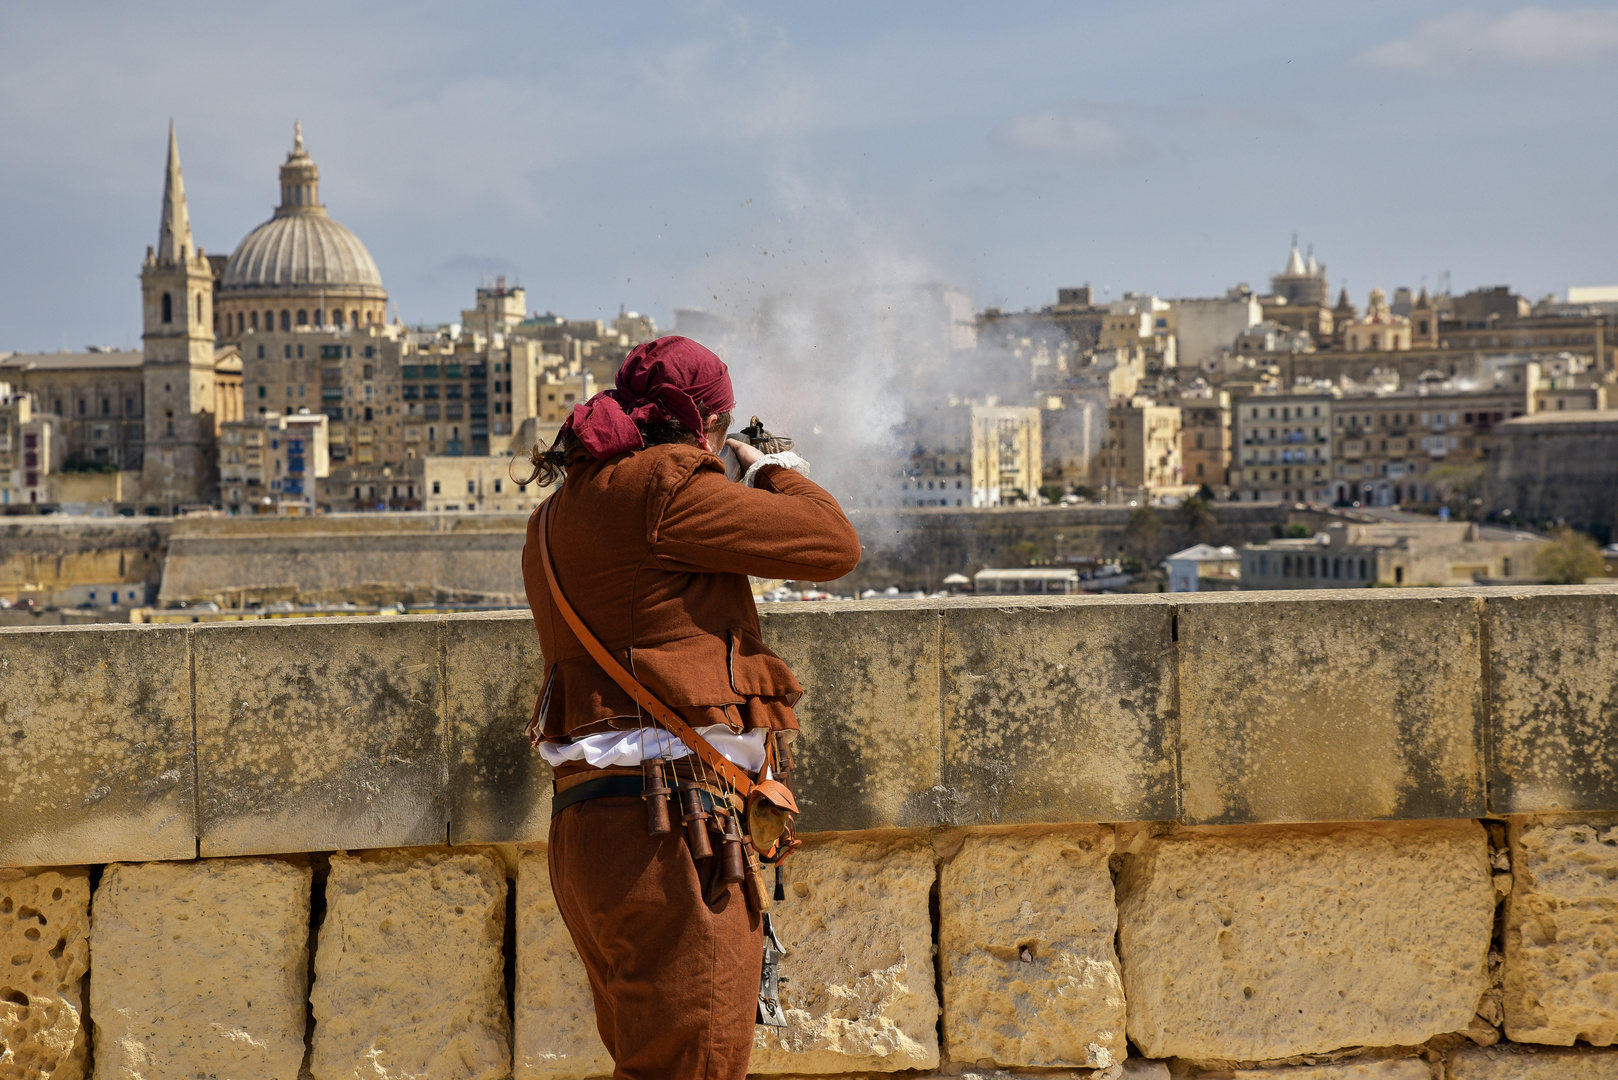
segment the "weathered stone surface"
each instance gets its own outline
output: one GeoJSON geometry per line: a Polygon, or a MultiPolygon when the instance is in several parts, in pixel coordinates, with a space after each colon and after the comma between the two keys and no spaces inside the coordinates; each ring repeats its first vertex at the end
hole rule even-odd
{"type": "Polygon", "coordinates": [[[958,854],[943,866],[940,882],[940,931],[946,1043],[951,1060],[992,1061],[1001,1066],[1112,1066],[1127,1057],[1123,984],[1113,945],[1117,918],[1108,860],[1114,848],[1111,828],[1075,827],[1053,832],[1026,834],[993,833],[967,836],[958,854]]]}
{"type": "Polygon", "coordinates": [[[544,841],[548,835],[552,781],[549,767],[530,745],[523,731],[542,688],[544,661],[531,615],[524,611],[452,616],[445,619],[446,653],[445,682],[450,734],[449,839],[451,844],[516,843],[544,841]]]}
{"type": "Polygon", "coordinates": [[[87,869],[74,867],[43,870],[0,869],[0,956],[10,961],[0,972],[0,1076],[10,1080],[80,1080],[85,1074],[89,1035],[83,1005],[83,980],[89,961],[89,879],[87,869]]]}
{"type": "Polygon", "coordinates": [[[1369,1061],[1343,1061],[1320,1065],[1237,1070],[1230,1074],[1233,1080],[1431,1080],[1432,1072],[1424,1061],[1412,1058],[1395,1058],[1369,1061]]]}
{"type": "Polygon", "coordinates": [[[1182,601],[1178,611],[1184,821],[1209,823],[1465,818],[1484,814],[1482,730],[1483,688],[1477,598],[1459,591],[1422,590],[1420,595],[1328,592],[1266,593],[1182,601]]]}
{"type": "Polygon", "coordinates": [[[789,1026],[783,1030],[758,1028],[750,1072],[757,1075],[886,1072],[936,1067],[939,1057],[929,896],[935,877],[932,848],[925,840],[906,838],[823,839],[809,844],[787,864],[788,897],[771,913],[787,953],[781,973],[789,979],[781,992],[789,1026]]]}
{"type": "Polygon", "coordinates": [[[1175,819],[1178,810],[1174,763],[1174,669],[1171,632],[1172,609],[1165,601],[1110,598],[979,599],[944,606],[945,787],[954,803],[945,823],[970,824],[1175,819]]]}
{"type": "Polygon", "coordinates": [[[517,882],[517,943],[515,1005],[515,1080],[578,1080],[611,1075],[614,1065],[599,1037],[587,975],[559,911],[550,884],[545,850],[525,850],[520,855],[517,882]]]}
{"type": "Polygon", "coordinates": [[[1489,1048],[1468,1047],[1452,1051],[1447,1061],[1446,1080],[1618,1080],[1618,1050],[1556,1050],[1503,1043],[1489,1048]]]}
{"type": "Polygon", "coordinates": [[[511,1074],[510,1021],[506,1008],[503,953],[506,883],[504,862],[492,851],[437,848],[333,855],[326,893],[327,911],[318,936],[311,1001],[315,1022],[310,1065],[313,1080],[413,1080],[418,1077],[499,1080],[511,1074]]]}
{"type": "Polygon", "coordinates": [[[276,859],[244,858],[179,863],[115,864],[107,867],[95,894],[91,949],[91,1015],[95,1025],[95,1072],[100,1080],[183,1080],[202,1075],[227,1080],[295,1080],[305,1055],[310,867],[276,859]]]}
{"type": "Polygon", "coordinates": [[[1504,938],[1503,999],[1506,1035],[1514,1041],[1568,1045],[1580,1040],[1604,1047],[1618,1041],[1618,945],[1614,935],[1618,912],[1618,814],[1586,818],[1557,817],[1514,822],[1510,832],[1513,884],[1507,903],[1504,938]]]}
{"type": "Polygon", "coordinates": [[[401,617],[384,619],[293,620],[200,626],[194,631],[196,706],[200,801],[200,852],[204,856],[442,844],[446,841],[445,736],[441,714],[440,618],[401,617]]]}
{"type": "Polygon", "coordinates": [[[924,826],[947,820],[947,798],[940,785],[939,612],[929,604],[884,602],[760,606],[764,642],[787,662],[807,691],[795,708],[803,731],[792,747],[798,768],[794,781],[805,831],[843,831],[896,826],[924,826]]]}
{"type": "Polygon", "coordinates": [[[1610,587],[1589,586],[1512,590],[1512,595],[1489,595],[1483,604],[1490,650],[1492,753],[1490,776],[1491,809],[1502,814],[1618,810],[1618,726],[1613,722],[1618,696],[1618,592],[1610,587]]]}
{"type": "Polygon", "coordinates": [[[65,865],[131,859],[192,859],[196,852],[188,632],[187,628],[99,627],[0,631],[0,865],[65,865]]]}
{"type": "Polygon", "coordinates": [[[1486,834],[1475,822],[1189,829],[1143,841],[1138,855],[1126,858],[1118,881],[1120,935],[1130,1037],[1146,1056],[1265,1061],[1353,1046],[1417,1045],[1438,1034],[1466,1029],[1487,983],[1487,960],[1494,910],[1486,834]]]}

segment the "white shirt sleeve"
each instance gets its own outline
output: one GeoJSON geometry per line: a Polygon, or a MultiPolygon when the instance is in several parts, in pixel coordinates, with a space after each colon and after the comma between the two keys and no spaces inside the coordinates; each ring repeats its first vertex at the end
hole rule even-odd
{"type": "Polygon", "coordinates": [[[760,469],[767,465],[777,465],[793,470],[806,477],[810,474],[810,463],[793,451],[784,451],[763,456],[749,467],[743,478],[744,485],[751,488],[756,486],[756,476],[760,469]]]}

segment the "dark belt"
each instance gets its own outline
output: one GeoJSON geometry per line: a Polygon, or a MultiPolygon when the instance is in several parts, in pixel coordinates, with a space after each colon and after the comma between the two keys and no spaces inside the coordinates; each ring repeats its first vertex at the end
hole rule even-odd
{"type": "MultiPolygon", "coordinates": [[[[611,775],[582,782],[553,795],[552,814],[553,818],[569,806],[591,799],[613,797],[641,797],[644,789],[644,777],[632,775],[611,775]]],[[[698,791],[704,810],[710,813],[720,804],[720,800],[706,790],[699,787],[698,791]]],[[[676,792],[670,791],[671,800],[675,797],[676,792]]]]}

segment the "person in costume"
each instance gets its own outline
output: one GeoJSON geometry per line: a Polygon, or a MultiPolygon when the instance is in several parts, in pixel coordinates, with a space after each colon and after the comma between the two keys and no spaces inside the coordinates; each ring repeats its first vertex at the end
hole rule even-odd
{"type": "Polygon", "coordinates": [[[739,483],[728,479],[720,459],[735,402],[728,371],[719,357],[695,341],[674,335],[643,344],[628,354],[612,388],[575,407],[551,447],[533,451],[536,482],[561,486],[531,518],[522,560],[525,584],[545,660],[543,687],[526,731],[554,771],[556,806],[549,834],[549,871],[558,906],[589,976],[600,1036],[615,1064],[614,1077],[648,1080],[744,1080],[751,1052],[763,951],[761,916],[739,885],[720,874],[720,856],[694,857],[686,829],[651,836],[640,782],[649,759],[663,759],[673,779],[722,794],[697,756],[649,716],[588,652],[554,602],[543,559],[546,549],[562,597],[615,661],[728,760],[757,778],[798,728],[792,707],[804,691],[786,664],[764,645],[749,576],[822,582],[851,573],[860,558],[859,538],[834,497],[807,478],[808,464],[792,452],[765,454],[739,439],[728,442],[744,472],[739,483]]]}

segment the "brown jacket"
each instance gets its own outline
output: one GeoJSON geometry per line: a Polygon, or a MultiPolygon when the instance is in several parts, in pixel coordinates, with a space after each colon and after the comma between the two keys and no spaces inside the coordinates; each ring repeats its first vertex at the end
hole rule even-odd
{"type": "MultiPolygon", "coordinates": [[[[833,497],[807,478],[773,465],[759,471],[754,489],[726,479],[719,458],[693,445],[663,444],[600,461],[588,459],[571,467],[560,489],[550,497],[550,549],[560,587],[591,631],[651,691],[694,726],[724,722],[734,729],[797,728],[791,709],[803,690],[784,662],[763,645],[748,575],[824,582],[850,573],[861,555],[858,536],[833,497]]],[[[536,539],[540,513],[531,517],[523,558],[524,579],[546,663],[544,684],[529,727],[530,738],[557,742],[639,723],[634,703],[589,656],[552,605],[536,539]]]]}

